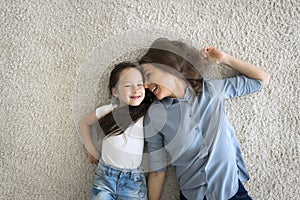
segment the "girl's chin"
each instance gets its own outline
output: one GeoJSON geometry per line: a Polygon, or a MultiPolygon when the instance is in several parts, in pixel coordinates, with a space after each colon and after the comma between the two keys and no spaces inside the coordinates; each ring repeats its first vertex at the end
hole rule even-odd
{"type": "Polygon", "coordinates": [[[130,104],[128,105],[133,106],[139,106],[140,105],[142,101],[133,101],[128,103],[130,104]]]}

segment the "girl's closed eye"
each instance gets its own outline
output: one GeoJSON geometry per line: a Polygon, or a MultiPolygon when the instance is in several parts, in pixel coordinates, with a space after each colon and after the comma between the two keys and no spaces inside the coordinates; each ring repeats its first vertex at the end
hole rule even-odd
{"type": "Polygon", "coordinates": [[[142,83],[143,82],[137,84],[138,87],[143,87],[145,85],[142,83]]]}

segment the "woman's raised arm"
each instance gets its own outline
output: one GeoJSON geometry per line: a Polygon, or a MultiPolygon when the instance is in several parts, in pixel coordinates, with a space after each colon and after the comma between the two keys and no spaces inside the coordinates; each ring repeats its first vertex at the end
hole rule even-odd
{"type": "Polygon", "coordinates": [[[200,52],[201,55],[210,62],[218,64],[223,64],[233,69],[250,78],[261,80],[263,85],[265,86],[269,84],[270,78],[270,74],[266,72],[260,68],[252,64],[232,56],[222,51],[210,46],[205,46],[200,52]]]}

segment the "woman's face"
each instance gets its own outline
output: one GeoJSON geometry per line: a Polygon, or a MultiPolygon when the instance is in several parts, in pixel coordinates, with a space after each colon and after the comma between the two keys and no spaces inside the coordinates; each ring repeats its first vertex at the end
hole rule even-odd
{"type": "Polygon", "coordinates": [[[167,72],[151,64],[142,64],[144,71],[145,84],[145,88],[146,88],[154,94],[158,100],[161,100],[166,97],[171,97],[176,98],[175,92],[176,88],[176,80],[178,80],[178,78],[170,73],[167,72]]]}
{"type": "Polygon", "coordinates": [[[117,84],[112,90],[113,95],[118,98],[120,103],[119,106],[131,105],[132,106],[138,106],[143,100],[145,96],[145,90],[143,82],[143,78],[141,72],[138,70],[134,68],[128,68],[130,69],[125,69],[120,75],[120,76],[119,80],[117,84]]]}

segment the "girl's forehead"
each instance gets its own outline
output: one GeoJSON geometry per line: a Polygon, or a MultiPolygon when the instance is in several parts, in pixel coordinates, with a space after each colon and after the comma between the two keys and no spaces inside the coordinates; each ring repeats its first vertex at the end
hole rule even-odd
{"type": "Polygon", "coordinates": [[[128,76],[132,74],[141,74],[141,72],[136,68],[131,67],[133,68],[129,68],[122,70],[121,74],[120,72],[120,77],[124,76],[128,76]]]}
{"type": "Polygon", "coordinates": [[[129,68],[124,70],[123,70],[121,74],[120,73],[119,81],[132,81],[130,80],[135,81],[141,79],[142,81],[142,74],[138,69],[134,68],[129,68]]]}

